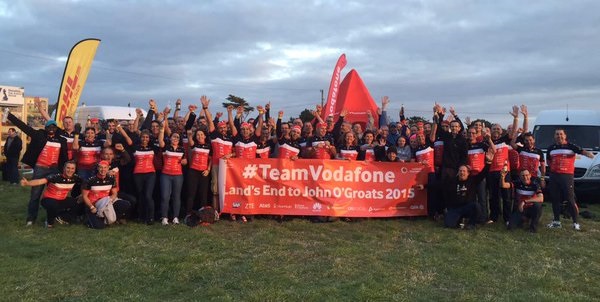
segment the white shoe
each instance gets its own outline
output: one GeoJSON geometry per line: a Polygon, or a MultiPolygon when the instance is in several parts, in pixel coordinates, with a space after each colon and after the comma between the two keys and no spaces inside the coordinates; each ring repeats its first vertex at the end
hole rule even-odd
{"type": "Polygon", "coordinates": [[[581,229],[581,227],[579,223],[573,223],[573,227],[576,231],[580,231],[581,229]]]}
{"type": "Polygon", "coordinates": [[[33,221],[27,221],[26,224],[27,227],[29,227],[33,225],[33,221]]]}
{"type": "Polygon", "coordinates": [[[168,219],[166,218],[162,218],[161,223],[163,225],[168,225],[169,223],[168,224],[168,219]]]}
{"type": "Polygon", "coordinates": [[[175,217],[174,219],[173,217],[172,223],[175,224],[179,224],[179,221],[177,217],[175,217]]]}
{"type": "Polygon", "coordinates": [[[559,221],[553,221],[546,226],[549,228],[561,228],[561,222],[559,221]]]}

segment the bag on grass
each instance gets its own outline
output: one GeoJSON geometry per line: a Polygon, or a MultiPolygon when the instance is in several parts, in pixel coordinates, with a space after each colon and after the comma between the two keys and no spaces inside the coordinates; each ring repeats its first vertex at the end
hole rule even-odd
{"type": "Polygon", "coordinates": [[[117,219],[115,210],[114,209],[112,202],[110,201],[110,197],[107,196],[97,201],[95,205],[97,209],[97,211],[96,215],[101,218],[104,218],[106,224],[109,225],[115,223],[117,219]]]}

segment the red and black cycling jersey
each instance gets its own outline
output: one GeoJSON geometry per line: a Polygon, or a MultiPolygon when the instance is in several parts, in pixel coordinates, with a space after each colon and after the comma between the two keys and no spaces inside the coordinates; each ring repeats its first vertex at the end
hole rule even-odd
{"type": "MultiPolygon", "coordinates": [[[[511,140],[508,135],[504,135],[499,138],[492,141],[494,142],[496,151],[492,160],[492,163],[490,167],[490,172],[496,172],[501,171],[504,166],[509,160],[509,152],[510,144],[511,140]]],[[[508,168],[510,172],[511,166],[509,163],[508,168]]]]}
{"type": "Polygon", "coordinates": [[[184,157],[185,154],[182,146],[173,147],[173,146],[169,144],[162,149],[163,164],[162,173],[168,175],[172,175],[174,176],[183,174],[183,171],[181,161],[184,157]]]}
{"type": "Polygon", "coordinates": [[[190,168],[199,171],[203,171],[207,170],[210,164],[209,159],[212,154],[211,146],[207,143],[202,144],[196,144],[190,149],[191,155],[191,159],[190,168]]]}
{"type": "Polygon", "coordinates": [[[413,157],[415,158],[417,162],[427,165],[427,169],[428,173],[435,173],[435,151],[433,146],[429,143],[425,143],[425,144],[417,146],[417,147],[414,151],[413,157]]]}
{"type": "Polygon", "coordinates": [[[67,148],[68,160],[72,160],[74,157],[74,151],[72,147],[74,141],[75,133],[76,132],[68,133],[64,130],[59,128],[57,131],[57,134],[65,139],[67,143],[67,148]]]}
{"type": "Polygon", "coordinates": [[[226,135],[222,135],[217,132],[212,132],[210,136],[213,155],[212,158],[212,164],[215,165],[219,163],[219,159],[223,157],[232,153],[233,149],[233,140],[230,136],[226,135]]]}
{"type": "Polygon", "coordinates": [[[299,155],[301,148],[298,142],[296,141],[290,140],[292,139],[281,138],[279,140],[278,153],[279,151],[278,158],[281,158],[288,159],[295,156],[299,156],[299,155]]]}
{"type": "Polygon", "coordinates": [[[468,148],[467,155],[467,162],[471,169],[470,173],[473,175],[476,175],[482,171],[485,165],[485,157],[486,153],[489,148],[488,144],[481,142],[477,142],[474,144],[470,144],[468,148]]]}
{"type": "Polygon", "coordinates": [[[81,182],[81,179],[76,175],[71,176],[73,177],[68,177],[63,174],[56,174],[50,175],[46,178],[47,182],[45,190],[41,198],[48,198],[58,200],[62,200],[66,199],[69,193],[73,189],[74,185],[81,182]]]}
{"type": "Polygon", "coordinates": [[[268,158],[270,157],[271,149],[272,151],[273,142],[272,140],[268,140],[264,142],[260,142],[260,141],[261,140],[257,141],[256,157],[259,158],[268,158]]]}
{"type": "Polygon", "coordinates": [[[524,169],[528,170],[533,177],[539,177],[539,171],[540,165],[545,164],[543,152],[540,149],[536,148],[529,149],[525,147],[520,147],[516,150],[519,154],[519,170],[524,169]]]}
{"type": "Polygon", "coordinates": [[[35,164],[46,167],[57,167],[58,165],[61,148],[61,138],[55,135],[51,137],[49,136],[47,137],[47,141],[39,155],[35,164]]]}
{"type": "Polygon", "coordinates": [[[235,155],[236,158],[252,159],[257,157],[257,152],[258,146],[256,142],[259,138],[258,136],[252,135],[247,138],[245,138],[239,134],[233,140],[235,155]]]}
{"type": "Polygon", "coordinates": [[[150,145],[143,147],[140,145],[135,145],[133,154],[134,160],[134,169],[133,174],[150,173],[154,173],[155,171],[154,161],[156,146],[150,145]]]}
{"type": "Polygon", "coordinates": [[[364,156],[362,151],[359,146],[355,145],[353,146],[341,145],[336,148],[336,149],[338,153],[338,157],[342,159],[357,160],[364,160],[364,156]]]}
{"type": "Polygon", "coordinates": [[[100,140],[96,140],[92,142],[87,141],[83,140],[79,142],[80,146],[77,155],[77,167],[80,169],[93,169],[100,159],[101,152],[103,144],[100,140]]]}
{"type": "Polygon", "coordinates": [[[555,144],[548,147],[546,160],[548,161],[550,168],[551,173],[563,174],[574,174],[574,165],[576,157],[576,154],[582,154],[583,150],[582,148],[576,145],[569,143],[562,145],[555,144]]]}
{"type": "Polygon", "coordinates": [[[319,159],[331,159],[331,153],[330,153],[326,143],[328,142],[330,146],[334,146],[334,141],[332,136],[328,133],[321,137],[319,136],[315,136],[311,137],[307,143],[307,146],[312,147],[314,151],[314,158],[319,159]]]}
{"type": "MultiPolygon", "coordinates": [[[[515,200],[521,202],[531,198],[538,194],[543,193],[539,182],[537,178],[531,178],[530,184],[525,184],[519,180],[518,180],[513,183],[515,200]]],[[[525,202],[524,207],[529,207],[534,204],[531,202],[525,202]]]]}
{"type": "Polygon", "coordinates": [[[108,175],[103,178],[98,177],[98,175],[95,175],[83,183],[82,190],[89,190],[88,197],[92,204],[94,204],[100,199],[110,195],[110,191],[115,185],[115,179],[108,175]]]}

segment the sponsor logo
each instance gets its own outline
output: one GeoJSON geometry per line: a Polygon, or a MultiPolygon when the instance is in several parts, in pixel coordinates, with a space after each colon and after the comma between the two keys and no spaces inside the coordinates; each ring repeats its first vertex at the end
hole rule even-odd
{"type": "Polygon", "coordinates": [[[241,202],[233,202],[232,205],[233,208],[240,208],[241,206],[241,202]]]}
{"type": "Polygon", "coordinates": [[[315,202],[313,205],[313,210],[317,211],[321,211],[322,207],[322,206],[319,202],[315,202]]]}
{"type": "Polygon", "coordinates": [[[264,208],[268,209],[271,208],[271,204],[261,204],[263,203],[259,204],[259,208],[264,208]]]}

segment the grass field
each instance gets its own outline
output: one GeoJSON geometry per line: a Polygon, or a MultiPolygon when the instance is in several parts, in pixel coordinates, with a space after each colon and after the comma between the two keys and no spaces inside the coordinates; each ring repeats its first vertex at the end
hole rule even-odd
{"type": "MultiPolygon", "coordinates": [[[[27,228],[23,226],[29,189],[0,184],[0,301],[36,300],[65,301],[95,300],[110,301],[205,301],[336,301],[343,300],[378,301],[591,301],[600,299],[600,219],[581,219],[583,231],[576,232],[568,226],[558,230],[541,229],[539,233],[533,234],[520,230],[509,232],[500,224],[489,225],[473,231],[445,229],[438,223],[422,219],[367,220],[355,223],[338,222],[319,225],[298,219],[280,224],[271,220],[258,220],[247,225],[223,221],[208,227],[145,225],[132,223],[99,231],[88,229],[80,225],[60,226],[48,231],[39,224],[27,228]]],[[[543,224],[550,220],[551,208],[545,206],[543,224]]],[[[590,206],[588,210],[600,217],[600,206],[590,206]]]]}

